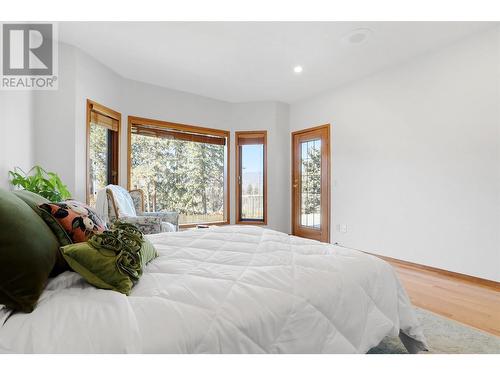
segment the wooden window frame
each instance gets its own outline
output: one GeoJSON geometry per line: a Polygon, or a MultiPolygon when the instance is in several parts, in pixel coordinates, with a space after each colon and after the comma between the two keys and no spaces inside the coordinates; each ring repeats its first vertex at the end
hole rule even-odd
{"type": "Polygon", "coordinates": [[[118,127],[116,132],[114,132],[111,142],[112,142],[111,153],[112,151],[111,160],[112,162],[111,171],[116,173],[112,178],[112,183],[117,185],[119,181],[119,156],[121,128],[121,113],[87,98],[86,103],[86,203],[90,204],[90,185],[89,187],[90,179],[90,133],[92,112],[94,111],[100,114],[110,118],[118,122],[118,127]]]}
{"type": "Polygon", "coordinates": [[[127,186],[130,191],[131,185],[131,146],[132,126],[163,128],[169,130],[189,132],[203,135],[226,138],[226,142],[227,150],[225,172],[227,176],[225,189],[226,191],[224,204],[226,208],[226,217],[224,221],[210,222],[204,222],[189,224],[181,224],[178,226],[182,229],[192,228],[201,225],[226,225],[230,224],[231,209],[230,204],[230,147],[230,131],[215,129],[193,125],[170,122],[134,116],[128,116],[128,130],[127,139],[128,143],[127,148],[127,186]]]}
{"type": "Polygon", "coordinates": [[[235,220],[236,224],[251,225],[267,225],[267,133],[266,129],[261,131],[239,131],[235,132],[235,150],[236,154],[235,159],[235,184],[236,206],[236,213],[235,220]],[[247,138],[263,138],[263,164],[264,162],[263,171],[263,220],[241,219],[241,189],[240,185],[241,177],[241,162],[240,147],[242,144],[240,140],[247,138]]]}

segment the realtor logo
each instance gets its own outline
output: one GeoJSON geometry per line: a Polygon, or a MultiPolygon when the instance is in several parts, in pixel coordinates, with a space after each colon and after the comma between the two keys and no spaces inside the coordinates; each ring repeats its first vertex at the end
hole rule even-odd
{"type": "Polygon", "coordinates": [[[0,89],[25,89],[48,90],[57,89],[57,40],[55,31],[55,25],[50,23],[4,23],[2,26],[2,62],[1,69],[2,75],[0,89]]]}

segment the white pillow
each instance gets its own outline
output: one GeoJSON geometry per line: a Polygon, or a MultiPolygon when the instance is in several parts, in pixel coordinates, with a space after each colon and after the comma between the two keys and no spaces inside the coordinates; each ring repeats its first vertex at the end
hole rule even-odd
{"type": "Polygon", "coordinates": [[[162,232],[175,232],[176,230],[176,226],[169,222],[162,222],[161,227],[162,232]]]}

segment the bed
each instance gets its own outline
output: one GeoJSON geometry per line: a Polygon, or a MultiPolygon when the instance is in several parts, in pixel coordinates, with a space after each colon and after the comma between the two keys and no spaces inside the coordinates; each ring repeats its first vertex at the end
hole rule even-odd
{"type": "Polygon", "coordinates": [[[129,296],[110,291],[97,289],[87,283],[75,272],[66,272],[50,280],[34,311],[29,314],[17,313],[0,315],[0,351],[8,353],[365,353],[387,336],[399,336],[410,353],[426,350],[426,342],[410,302],[393,269],[388,263],[371,255],[254,226],[222,226],[147,236],[159,251],[159,257],[150,263],[129,296]]]}

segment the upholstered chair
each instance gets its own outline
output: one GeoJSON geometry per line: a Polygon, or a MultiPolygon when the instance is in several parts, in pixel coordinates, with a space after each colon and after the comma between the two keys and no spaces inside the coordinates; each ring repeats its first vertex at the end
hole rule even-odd
{"type": "Polygon", "coordinates": [[[108,185],[105,189],[107,204],[107,221],[111,223],[117,219],[134,224],[145,234],[152,234],[166,232],[178,231],[179,227],[178,222],[178,212],[144,212],[144,192],[139,189],[128,191],[119,186],[113,185],[108,185]]]}

